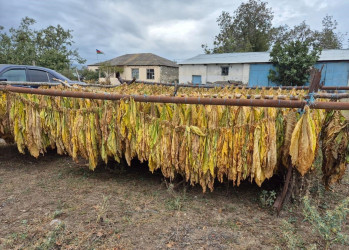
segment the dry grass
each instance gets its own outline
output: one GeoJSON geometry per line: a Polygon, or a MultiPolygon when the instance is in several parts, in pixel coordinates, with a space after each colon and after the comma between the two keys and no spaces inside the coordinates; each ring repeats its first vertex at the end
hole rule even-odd
{"type": "MultiPolygon", "coordinates": [[[[160,173],[151,174],[144,165],[134,162],[134,166],[126,167],[110,164],[111,170],[101,166],[93,172],[82,166],[75,164],[69,157],[57,156],[53,151],[38,159],[33,158],[28,155],[20,155],[14,146],[0,145],[0,249],[34,249],[93,249],[161,249],[165,248],[178,249],[269,249],[282,248],[286,245],[283,226],[286,220],[292,231],[302,238],[301,247],[310,247],[316,245],[321,249],[318,236],[312,233],[311,225],[303,220],[302,208],[297,204],[286,206],[279,219],[269,207],[263,207],[260,202],[260,195],[263,189],[269,189],[268,183],[261,189],[251,183],[244,183],[238,188],[222,184],[216,185],[214,192],[203,194],[200,187],[179,186],[175,191],[166,183],[160,173]]],[[[349,179],[347,174],[342,184],[332,187],[336,192],[323,192],[318,203],[320,211],[334,207],[338,202],[349,195],[349,179]]],[[[341,245],[333,245],[333,249],[346,248],[341,245]]],[[[344,228],[348,234],[348,225],[344,228]]]]}

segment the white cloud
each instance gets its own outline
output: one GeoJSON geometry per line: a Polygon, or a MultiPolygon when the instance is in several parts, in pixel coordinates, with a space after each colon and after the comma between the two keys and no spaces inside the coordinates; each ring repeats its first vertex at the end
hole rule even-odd
{"type": "Polygon", "coordinates": [[[200,21],[192,20],[172,20],[148,26],[148,33],[149,37],[156,40],[165,41],[169,42],[177,40],[185,42],[189,41],[195,37],[201,28],[200,21]]]}
{"type": "MultiPolygon", "coordinates": [[[[0,0],[1,11],[0,24],[6,28],[18,27],[21,18],[28,16],[37,20],[36,29],[54,25],[61,24],[64,28],[73,30],[74,46],[79,49],[81,56],[88,59],[88,64],[96,61],[95,48],[100,49],[106,53],[107,59],[126,53],[151,52],[170,59],[177,58],[188,58],[203,52],[200,44],[207,44],[211,46],[215,36],[219,31],[216,20],[223,10],[233,13],[242,1],[223,0],[219,1],[205,0],[151,0],[147,1],[141,0],[76,0],[72,1],[64,0],[49,1],[37,0],[18,0],[14,1],[0,0]]],[[[333,15],[338,22],[338,30],[344,33],[349,31],[346,25],[349,21],[347,13],[349,6],[349,0],[266,0],[274,13],[273,25],[280,25],[287,24],[292,27],[304,20],[313,28],[320,29],[322,19],[326,14],[333,15]]]]}
{"type": "Polygon", "coordinates": [[[304,5],[318,11],[319,10],[323,9],[327,7],[327,2],[323,0],[303,0],[304,5]]]}

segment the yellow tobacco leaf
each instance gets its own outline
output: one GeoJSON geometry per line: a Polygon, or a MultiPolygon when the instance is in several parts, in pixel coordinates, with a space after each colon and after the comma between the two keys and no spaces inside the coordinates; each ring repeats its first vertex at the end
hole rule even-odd
{"type": "Polygon", "coordinates": [[[190,126],[190,130],[191,132],[200,136],[206,136],[206,134],[205,134],[200,130],[201,129],[196,126],[190,126]]]}

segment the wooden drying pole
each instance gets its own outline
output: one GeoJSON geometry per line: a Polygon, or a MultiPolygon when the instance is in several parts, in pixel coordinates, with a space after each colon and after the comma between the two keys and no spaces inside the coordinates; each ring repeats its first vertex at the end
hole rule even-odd
{"type": "Polygon", "coordinates": [[[159,96],[117,94],[107,93],[98,93],[79,91],[73,91],[49,89],[42,89],[19,87],[11,86],[0,86],[0,91],[7,91],[17,93],[37,94],[40,95],[56,96],[93,99],[110,100],[133,99],[137,102],[169,103],[188,104],[214,105],[237,106],[264,107],[287,108],[302,108],[306,105],[313,109],[340,110],[349,110],[349,102],[316,102],[316,101],[309,103],[304,100],[287,100],[253,99],[240,99],[218,98],[187,97],[159,96]]]}

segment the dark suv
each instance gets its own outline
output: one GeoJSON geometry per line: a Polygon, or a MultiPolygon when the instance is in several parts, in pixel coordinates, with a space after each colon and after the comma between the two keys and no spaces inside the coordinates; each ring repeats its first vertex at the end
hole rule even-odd
{"type": "Polygon", "coordinates": [[[42,82],[55,83],[59,84],[59,82],[52,79],[58,79],[62,81],[66,81],[68,83],[73,84],[77,84],[86,85],[82,82],[73,81],[53,70],[47,68],[35,66],[23,65],[0,64],[0,81],[4,81],[27,82],[42,82]]]}

